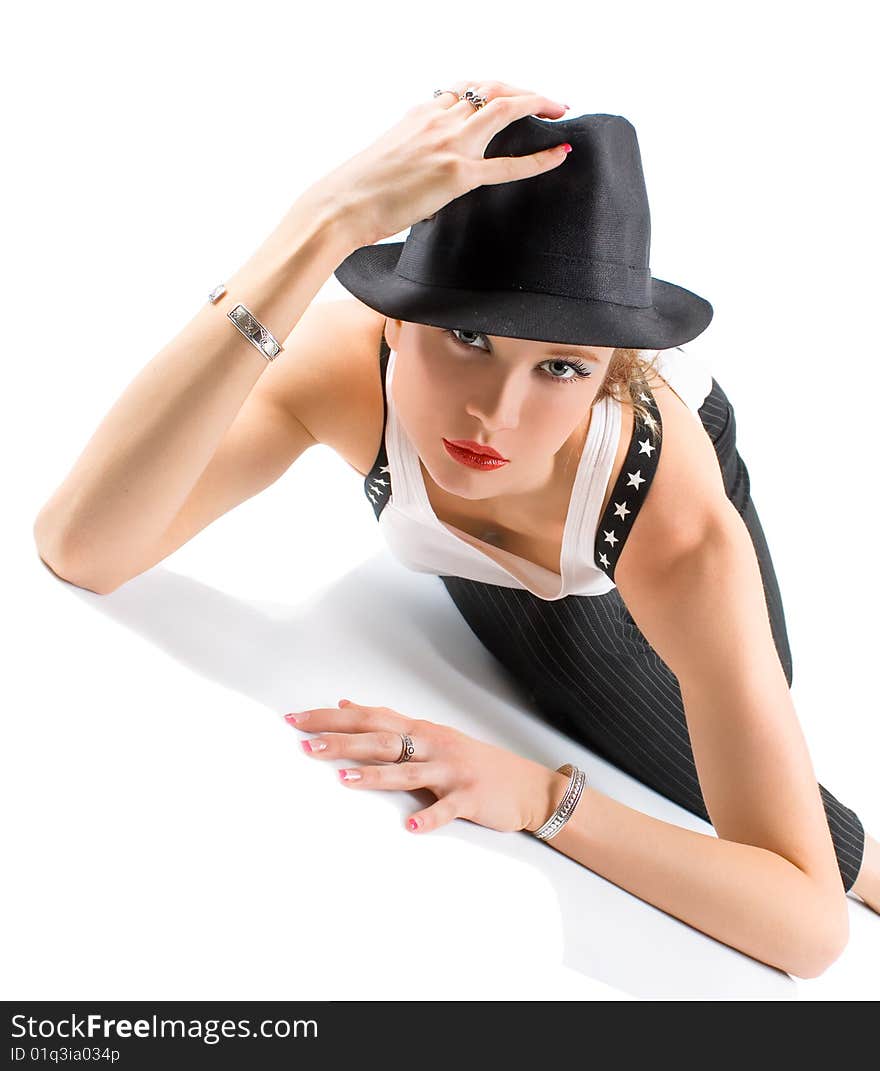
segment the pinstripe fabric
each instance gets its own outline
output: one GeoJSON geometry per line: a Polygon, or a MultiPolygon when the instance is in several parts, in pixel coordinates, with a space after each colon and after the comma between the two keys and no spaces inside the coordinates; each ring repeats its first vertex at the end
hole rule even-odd
{"type": "MultiPolygon", "coordinates": [[[[448,593],[474,634],[521,686],[543,719],[645,784],[705,820],[710,821],[701,792],[677,678],[654,651],[633,620],[616,588],[599,596],[572,595],[556,600],[544,600],[524,589],[509,588],[454,576],[441,576],[448,593]]],[[[789,686],[792,681],[792,663],[781,597],[767,543],[750,495],[748,471],[736,448],[736,429],[733,408],[719,384],[713,378],[711,391],[697,412],[715,446],[728,496],[747,525],[759,562],[774,640],[789,686]]],[[[857,815],[819,785],[845,891],[849,890],[858,876],[864,850],[865,830],[857,815]]],[[[388,473],[384,444],[364,485],[367,492],[374,473],[388,473]]],[[[389,496],[385,494],[381,503],[370,497],[377,517],[389,496]]],[[[381,362],[383,371],[388,350],[383,344],[381,362]]]]}

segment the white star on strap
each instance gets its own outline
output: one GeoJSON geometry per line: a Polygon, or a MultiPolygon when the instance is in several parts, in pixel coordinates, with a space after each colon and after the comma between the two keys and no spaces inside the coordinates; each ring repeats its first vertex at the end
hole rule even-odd
{"type": "Polygon", "coordinates": [[[603,566],[608,567],[610,563],[603,551],[603,553],[600,555],[599,560],[603,566]]]}
{"type": "Polygon", "coordinates": [[[385,465],[380,468],[380,472],[383,473],[390,473],[390,467],[389,465],[385,465]]]}
{"type": "Polygon", "coordinates": [[[638,397],[642,400],[647,402],[651,402],[651,397],[643,392],[641,393],[640,393],[638,397]]]}
{"type": "Polygon", "coordinates": [[[657,426],[657,422],[649,412],[645,417],[643,423],[653,430],[657,426]]]}
{"type": "Polygon", "coordinates": [[[644,440],[639,440],[640,444],[640,448],[639,453],[643,453],[647,454],[650,459],[651,451],[657,448],[649,442],[648,438],[644,440]]]}
{"type": "Polygon", "coordinates": [[[613,530],[611,531],[604,531],[605,541],[613,546],[618,540],[613,530]]]}
{"type": "Polygon", "coordinates": [[[632,511],[628,510],[624,501],[620,503],[615,503],[615,509],[614,513],[619,516],[623,519],[625,519],[626,515],[632,511]]]}
{"type": "Polygon", "coordinates": [[[644,477],[641,477],[639,468],[635,473],[628,473],[629,480],[627,486],[633,486],[639,489],[641,482],[646,482],[644,477]]]}

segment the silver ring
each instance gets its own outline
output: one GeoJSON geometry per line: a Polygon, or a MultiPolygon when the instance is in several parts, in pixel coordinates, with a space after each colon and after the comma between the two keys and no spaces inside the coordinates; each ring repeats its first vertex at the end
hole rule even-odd
{"type": "Polygon", "coordinates": [[[486,105],[488,98],[484,97],[477,93],[473,87],[467,87],[458,99],[466,99],[478,110],[486,105]]]}
{"type": "Polygon", "coordinates": [[[444,93],[452,93],[456,96],[458,100],[468,100],[477,111],[484,106],[488,102],[488,98],[479,95],[473,87],[468,87],[461,93],[447,89],[435,89],[432,94],[435,98],[444,93]]]}
{"type": "Polygon", "coordinates": [[[400,733],[401,741],[401,750],[400,754],[396,760],[394,760],[395,764],[410,761],[414,753],[414,745],[411,737],[405,733],[400,733]]]}

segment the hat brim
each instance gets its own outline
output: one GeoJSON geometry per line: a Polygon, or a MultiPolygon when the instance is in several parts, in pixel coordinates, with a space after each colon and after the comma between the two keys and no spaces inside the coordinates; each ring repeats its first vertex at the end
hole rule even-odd
{"type": "Polygon", "coordinates": [[[700,335],[712,321],[713,307],[707,300],[677,285],[652,277],[652,307],[642,308],[531,291],[477,290],[430,286],[399,276],[395,269],[405,242],[383,242],[354,249],[333,272],[343,287],[367,305],[389,317],[434,326],[479,331],[498,336],[575,345],[662,349],[678,346],[700,335]]]}

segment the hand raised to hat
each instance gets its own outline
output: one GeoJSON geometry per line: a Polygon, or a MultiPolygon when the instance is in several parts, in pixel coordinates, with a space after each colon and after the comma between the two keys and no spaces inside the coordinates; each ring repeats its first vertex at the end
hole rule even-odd
{"type": "Polygon", "coordinates": [[[483,155],[492,138],[511,122],[529,115],[553,119],[561,118],[567,107],[547,97],[497,81],[461,82],[431,99],[415,104],[383,136],[320,180],[324,191],[351,208],[351,221],[359,229],[361,244],[371,244],[398,233],[431,215],[457,197],[477,187],[531,177],[559,166],[568,154],[562,144],[532,154],[484,159],[483,155]],[[470,97],[460,95],[471,88],[470,97]]]}
{"type": "Polygon", "coordinates": [[[315,708],[285,715],[289,724],[308,733],[319,734],[301,742],[308,756],[323,760],[343,760],[345,765],[338,770],[341,783],[352,788],[396,790],[429,789],[438,801],[408,817],[407,828],[418,833],[431,831],[459,817],[498,831],[534,830],[544,822],[556,803],[551,799],[560,775],[538,763],[476,739],[452,727],[404,715],[388,707],[362,705],[341,699],[337,708],[315,708]]]}

